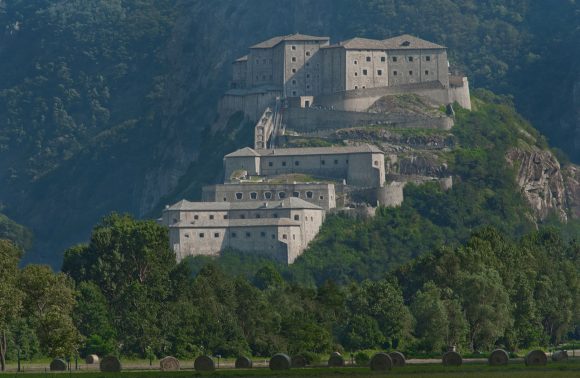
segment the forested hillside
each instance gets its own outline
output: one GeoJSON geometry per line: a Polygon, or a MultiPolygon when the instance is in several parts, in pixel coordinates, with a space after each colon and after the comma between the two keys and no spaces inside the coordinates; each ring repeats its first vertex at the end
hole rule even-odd
{"type": "MultiPolygon", "coordinates": [[[[196,197],[200,183],[217,180],[220,171],[203,169],[197,160],[202,147],[215,152],[207,143],[207,129],[216,118],[216,103],[228,84],[230,61],[243,54],[247,46],[275,35],[297,32],[328,35],[337,40],[356,35],[379,38],[407,32],[449,46],[452,64],[469,75],[472,86],[489,88],[500,93],[513,94],[520,111],[575,161],[579,161],[579,72],[580,4],[572,0],[549,3],[526,0],[509,1],[395,0],[350,1],[344,0],[298,0],[275,2],[268,0],[165,1],[143,0],[0,0],[0,191],[0,201],[9,217],[33,230],[37,242],[25,260],[50,262],[57,267],[64,247],[87,238],[91,227],[101,216],[113,210],[126,211],[138,216],[153,215],[163,202],[184,195],[196,197]]],[[[229,141],[232,148],[246,143],[242,138],[229,141]]]]}

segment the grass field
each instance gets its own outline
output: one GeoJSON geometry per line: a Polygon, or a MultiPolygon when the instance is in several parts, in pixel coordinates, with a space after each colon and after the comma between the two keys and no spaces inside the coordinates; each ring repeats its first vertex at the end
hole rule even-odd
{"type": "Polygon", "coordinates": [[[440,377],[466,377],[481,378],[485,377],[500,378],[534,378],[538,377],[561,378],[575,378],[580,377],[580,361],[569,361],[564,363],[550,363],[546,366],[537,368],[527,367],[521,362],[514,362],[505,367],[491,367],[483,363],[475,363],[465,364],[460,367],[446,367],[439,364],[414,364],[385,373],[375,373],[366,368],[355,367],[335,368],[326,368],[320,367],[314,368],[294,369],[287,371],[272,371],[266,368],[260,368],[245,370],[223,369],[208,373],[202,373],[190,370],[175,372],[143,371],[131,371],[114,374],[95,372],[31,373],[2,373],[0,377],[48,378],[55,376],[59,377],[92,378],[160,378],[203,377],[243,377],[247,378],[256,377],[317,377],[321,378],[342,377],[346,378],[353,377],[390,377],[413,378],[440,377]]]}

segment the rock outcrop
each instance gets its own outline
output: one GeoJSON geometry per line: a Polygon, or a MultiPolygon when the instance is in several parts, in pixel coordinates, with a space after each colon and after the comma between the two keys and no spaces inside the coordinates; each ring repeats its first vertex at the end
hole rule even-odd
{"type": "Polygon", "coordinates": [[[523,195],[529,203],[532,208],[537,219],[541,221],[546,219],[551,214],[556,214],[562,221],[566,222],[568,218],[566,202],[566,190],[560,164],[553,154],[549,151],[542,150],[536,147],[531,147],[528,149],[514,148],[509,151],[506,156],[508,163],[518,170],[516,179],[523,195]]]}
{"type": "Polygon", "coordinates": [[[569,215],[573,218],[580,219],[580,167],[575,165],[567,165],[563,170],[564,185],[566,190],[566,198],[569,215]]]}

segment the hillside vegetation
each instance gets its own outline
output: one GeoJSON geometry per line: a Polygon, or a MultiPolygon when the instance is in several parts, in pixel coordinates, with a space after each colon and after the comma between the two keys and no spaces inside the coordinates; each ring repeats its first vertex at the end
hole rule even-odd
{"type": "MultiPolygon", "coordinates": [[[[26,260],[50,262],[57,267],[64,247],[88,238],[91,226],[102,216],[115,209],[142,216],[183,195],[196,196],[197,190],[185,190],[184,179],[207,183],[220,175],[205,175],[198,168],[203,145],[209,144],[207,130],[214,121],[218,98],[226,89],[232,60],[245,53],[247,46],[272,36],[297,32],[330,35],[334,40],[358,36],[379,38],[407,32],[448,46],[453,65],[469,74],[472,86],[490,88],[497,92],[515,95],[517,107],[575,161],[579,161],[577,123],[578,108],[573,89],[578,80],[579,3],[571,0],[547,4],[535,1],[383,0],[364,1],[330,0],[296,0],[279,3],[268,0],[213,1],[91,0],[0,0],[0,183],[0,199],[7,215],[28,227],[36,234],[36,245],[27,255],[26,260]]],[[[234,140],[232,148],[246,144],[240,140],[234,140]]]]}

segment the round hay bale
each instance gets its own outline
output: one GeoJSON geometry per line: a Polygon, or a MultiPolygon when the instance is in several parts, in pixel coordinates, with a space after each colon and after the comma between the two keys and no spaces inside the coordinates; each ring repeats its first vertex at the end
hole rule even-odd
{"type": "Polygon", "coordinates": [[[342,355],[338,352],[333,352],[330,356],[328,360],[328,366],[331,367],[343,367],[345,363],[345,361],[342,355]]]}
{"type": "Polygon", "coordinates": [[[122,366],[120,361],[117,357],[113,356],[105,356],[100,362],[100,371],[105,372],[119,372],[122,370],[122,366]]]}
{"type": "Polygon", "coordinates": [[[292,355],[291,361],[292,367],[295,368],[303,368],[307,366],[309,364],[307,359],[304,355],[300,354],[297,355],[293,356],[292,355]]]}
{"type": "Polygon", "coordinates": [[[68,366],[66,361],[62,359],[60,359],[56,358],[58,359],[53,359],[50,364],[50,371],[66,371],[68,366]]]}
{"type": "Polygon", "coordinates": [[[404,367],[406,363],[406,359],[403,353],[396,351],[389,353],[390,359],[391,357],[393,367],[404,367]]]}
{"type": "Polygon", "coordinates": [[[442,358],[442,363],[447,366],[458,366],[462,365],[462,359],[461,355],[457,352],[453,351],[448,351],[450,352],[445,353],[442,358]]]}
{"type": "Polygon", "coordinates": [[[215,369],[215,365],[214,361],[211,357],[207,356],[203,355],[205,356],[200,356],[195,359],[194,363],[194,367],[196,371],[214,371],[215,369]]]}
{"type": "Polygon", "coordinates": [[[375,354],[374,354],[370,361],[370,366],[371,370],[376,371],[385,371],[390,370],[393,366],[393,361],[388,353],[380,352],[375,354]]]}
{"type": "Polygon", "coordinates": [[[560,350],[552,353],[552,359],[553,361],[558,362],[568,360],[568,354],[566,350],[560,350]]]}
{"type": "Polygon", "coordinates": [[[279,354],[276,354],[270,359],[269,364],[269,368],[272,370],[289,370],[291,367],[291,359],[288,355],[281,353],[277,353],[279,354]]]}
{"type": "Polygon", "coordinates": [[[85,359],[86,364],[94,364],[99,363],[99,359],[98,355],[94,354],[90,354],[92,355],[88,355],[85,359]]]}
{"type": "Polygon", "coordinates": [[[495,366],[507,365],[509,361],[509,355],[506,350],[501,349],[497,349],[491,352],[488,360],[490,365],[495,366]]]}
{"type": "Polygon", "coordinates": [[[545,353],[541,350],[534,350],[529,352],[526,356],[524,361],[526,366],[543,366],[547,364],[547,357],[545,353]]]}
{"type": "Polygon", "coordinates": [[[180,369],[180,363],[178,359],[174,357],[170,356],[167,356],[160,360],[160,370],[163,371],[179,371],[180,369]]]}
{"type": "Polygon", "coordinates": [[[236,359],[235,364],[235,368],[247,369],[252,368],[253,364],[252,360],[249,358],[245,356],[240,356],[236,359]]]}

